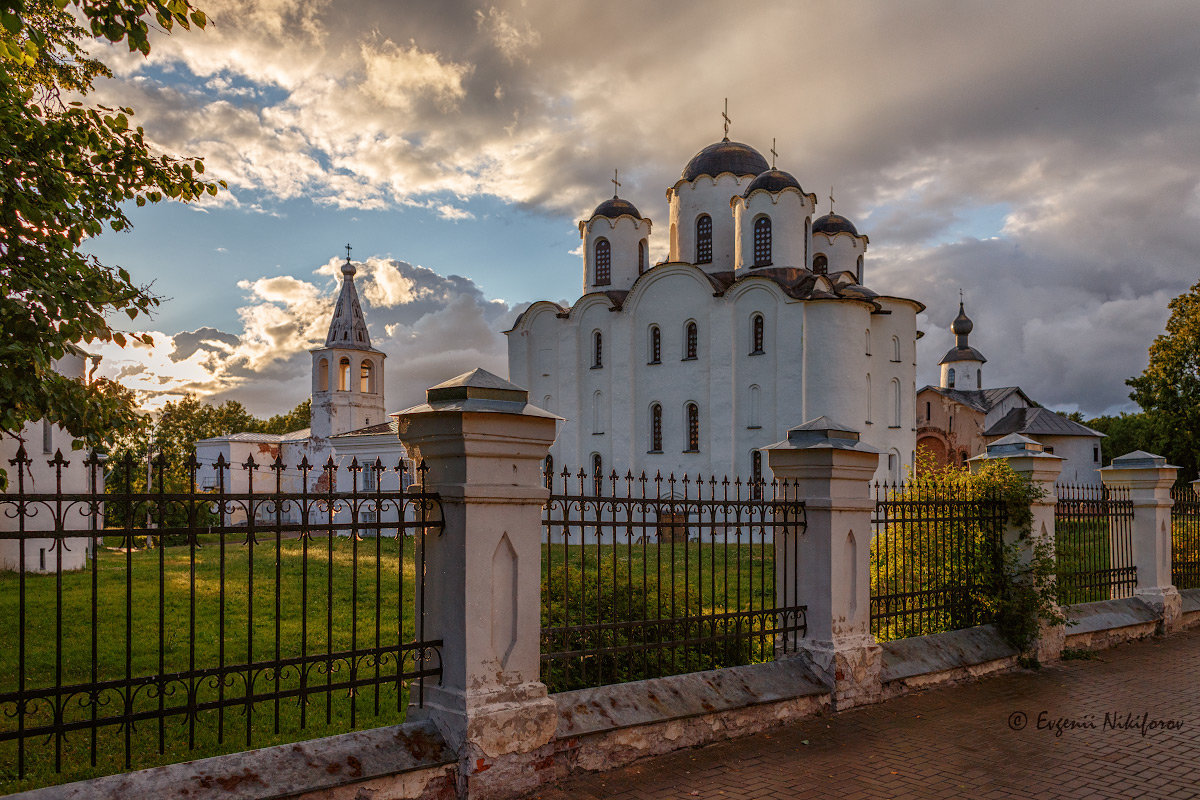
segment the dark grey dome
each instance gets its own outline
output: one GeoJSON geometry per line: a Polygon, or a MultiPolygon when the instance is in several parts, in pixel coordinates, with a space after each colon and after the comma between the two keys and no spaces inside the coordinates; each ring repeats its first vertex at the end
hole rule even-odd
{"type": "Polygon", "coordinates": [[[616,218],[623,215],[629,215],[637,219],[642,219],[639,211],[631,202],[614,196],[614,197],[600,204],[594,211],[592,216],[604,216],[610,218],[616,218]]]}
{"type": "Polygon", "coordinates": [[[748,145],[725,139],[706,147],[699,152],[689,161],[682,174],[684,180],[693,181],[702,175],[717,176],[726,172],[741,176],[746,175],[758,175],[769,170],[769,165],[764,157],[756,150],[748,145]]]}
{"type": "Polygon", "coordinates": [[[819,218],[813,222],[812,229],[813,233],[822,233],[830,235],[842,232],[859,235],[853,223],[845,217],[834,213],[830,213],[819,218]]]}
{"type": "Polygon", "coordinates": [[[960,302],[960,307],[958,315],[953,321],[951,326],[953,334],[964,336],[970,334],[973,329],[973,322],[966,314],[962,302],[960,302]]]}
{"type": "Polygon", "coordinates": [[[791,174],[775,169],[770,169],[758,175],[749,185],[744,193],[743,197],[747,197],[756,190],[761,189],[774,193],[790,187],[801,191],[799,183],[791,174]]]}

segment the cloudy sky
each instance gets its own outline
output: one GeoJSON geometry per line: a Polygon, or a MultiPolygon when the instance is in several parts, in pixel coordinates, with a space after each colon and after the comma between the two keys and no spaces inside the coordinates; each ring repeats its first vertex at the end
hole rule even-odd
{"type": "Polygon", "coordinates": [[[338,257],[351,242],[373,339],[388,355],[388,403],[397,409],[419,399],[430,384],[478,365],[506,375],[504,330],[532,299],[575,300],[581,288],[576,221],[611,193],[611,171],[620,168],[622,192],[656,223],[651,255],[665,255],[666,191],[693,153],[721,137],[721,105],[729,97],[731,137],[767,151],[775,139],[780,163],[828,208],[827,194],[870,238],[865,281],[872,289],[923,301],[918,381],[933,382],[962,288],[992,385],[1019,385],[1044,405],[1093,414],[1131,409],[1124,380],[1144,369],[1147,347],[1166,322],[1166,303],[1200,276],[1200,7],[1186,3],[855,2],[734,4],[722,2],[362,2],[354,0],[200,0],[211,21],[208,31],[158,37],[149,60],[116,48],[99,51],[117,75],[99,86],[94,100],[132,106],[156,147],[198,157],[231,188],[210,204],[134,209],[131,233],[105,235],[90,245],[107,263],[124,265],[165,300],[140,329],[158,332],[154,349],[105,350],[104,368],[157,404],[187,391],[241,400],[261,415],[285,410],[308,395],[309,348],[321,344],[336,291],[338,257]]]}

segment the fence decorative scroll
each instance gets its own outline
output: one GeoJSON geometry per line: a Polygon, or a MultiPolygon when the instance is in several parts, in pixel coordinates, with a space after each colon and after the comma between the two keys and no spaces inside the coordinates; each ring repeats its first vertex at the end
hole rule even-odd
{"type": "Polygon", "coordinates": [[[1055,531],[1056,584],[1059,603],[1064,605],[1130,597],[1136,587],[1137,574],[1133,551],[1132,530],[1134,511],[1128,489],[1120,487],[1068,485],[1056,485],[1055,531]]]}
{"type": "Polygon", "coordinates": [[[965,628],[990,622],[1002,575],[1003,534],[1007,520],[1006,503],[1000,488],[975,486],[957,478],[915,479],[905,483],[877,483],[874,487],[875,506],[871,550],[871,631],[880,642],[965,628]]]}
{"type": "Polygon", "coordinates": [[[566,470],[544,478],[552,491],[543,514],[542,675],[552,692],[769,660],[779,651],[791,650],[806,631],[806,608],[796,598],[797,540],[805,531],[805,506],[796,496],[795,485],[699,477],[597,475],[566,470]]]}
{"type": "Polygon", "coordinates": [[[170,465],[161,455],[150,464],[150,487],[138,492],[147,464],[87,458],[87,490],[63,491],[78,475],[60,453],[48,463],[56,480],[53,491],[31,492],[31,462],[23,447],[11,463],[9,493],[0,494],[1,542],[16,573],[0,574],[3,638],[0,660],[0,748],[16,779],[32,772],[42,781],[65,768],[99,774],[249,747],[353,729],[363,716],[398,722],[408,702],[422,703],[424,681],[440,677],[440,641],[424,637],[425,537],[441,531],[440,498],[424,490],[425,466],[349,463],[339,491],[334,461],[317,468],[303,460],[293,469],[280,462],[229,464],[220,456],[212,466],[211,490],[197,491],[198,461],[170,465]],[[50,555],[42,574],[26,560],[34,546],[50,555]],[[89,558],[77,572],[62,568],[81,548],[89,558]],[[98,488],[110,469],[108,493],[98,488]],[[385,478],[398,488],[383,490],[385,478]]]}

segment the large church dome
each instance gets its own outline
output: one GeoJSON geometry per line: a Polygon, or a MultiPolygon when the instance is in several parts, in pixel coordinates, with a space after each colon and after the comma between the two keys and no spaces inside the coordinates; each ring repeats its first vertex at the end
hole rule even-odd
{"type": "Polygon", "coordinates": [[[726,138],[701,150],[689,161],[682,174],[683,180],[692,181],[703,175],[714,177],[726,172],[738,175],[758,175],[769,170],[770,166],[762,155],[752,147],[743,143],[730,141],[726,138]]]}
{"type": "Polygon", "coordinates": [[[858,235],[856,228],[851,221],[844,217],[834,213],[829,213],[813,221],[812,232],[830,235],[843,232],[858,235]]]}
{"type": "Polygon", "coordinates": [[[592,217],[603,216],[612,219],[618,218],[623,215],[629,215],[637,219],[642,219],[639,210],[630,202],[615,196],[605,201],[598,206],[593,213],[592,217]]]}

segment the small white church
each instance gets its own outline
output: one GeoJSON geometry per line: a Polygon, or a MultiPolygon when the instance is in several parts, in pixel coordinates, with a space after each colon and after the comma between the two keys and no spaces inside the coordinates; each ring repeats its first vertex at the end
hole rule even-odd
{"type": "Polygon", "coordinates": [[[584,251],[581,296],[567,307],[546,300],[532,304],[507,332],[510,380],[530,390],[530,401],[566,419],[550,452],[551,468],[575,470],[720,475],[770,479],[759,449],[782,439],[789,428],[823,415],[860,431],[863,441],[884,453],[876,478],[896,480],[915,459],[916,317],[925,307],[913,299],[880,294],[866,287],[867,239],[848,218],[832,213],[816,217],[816,195],[806,192],[793,174],[774,168],[755,148],[726,138],[700,150],[685,166],[679,180],[668,189],[668,258],[653,266],[646,261],[653,224],[633,203],[614,194],[578,225],[584,251]]]}

